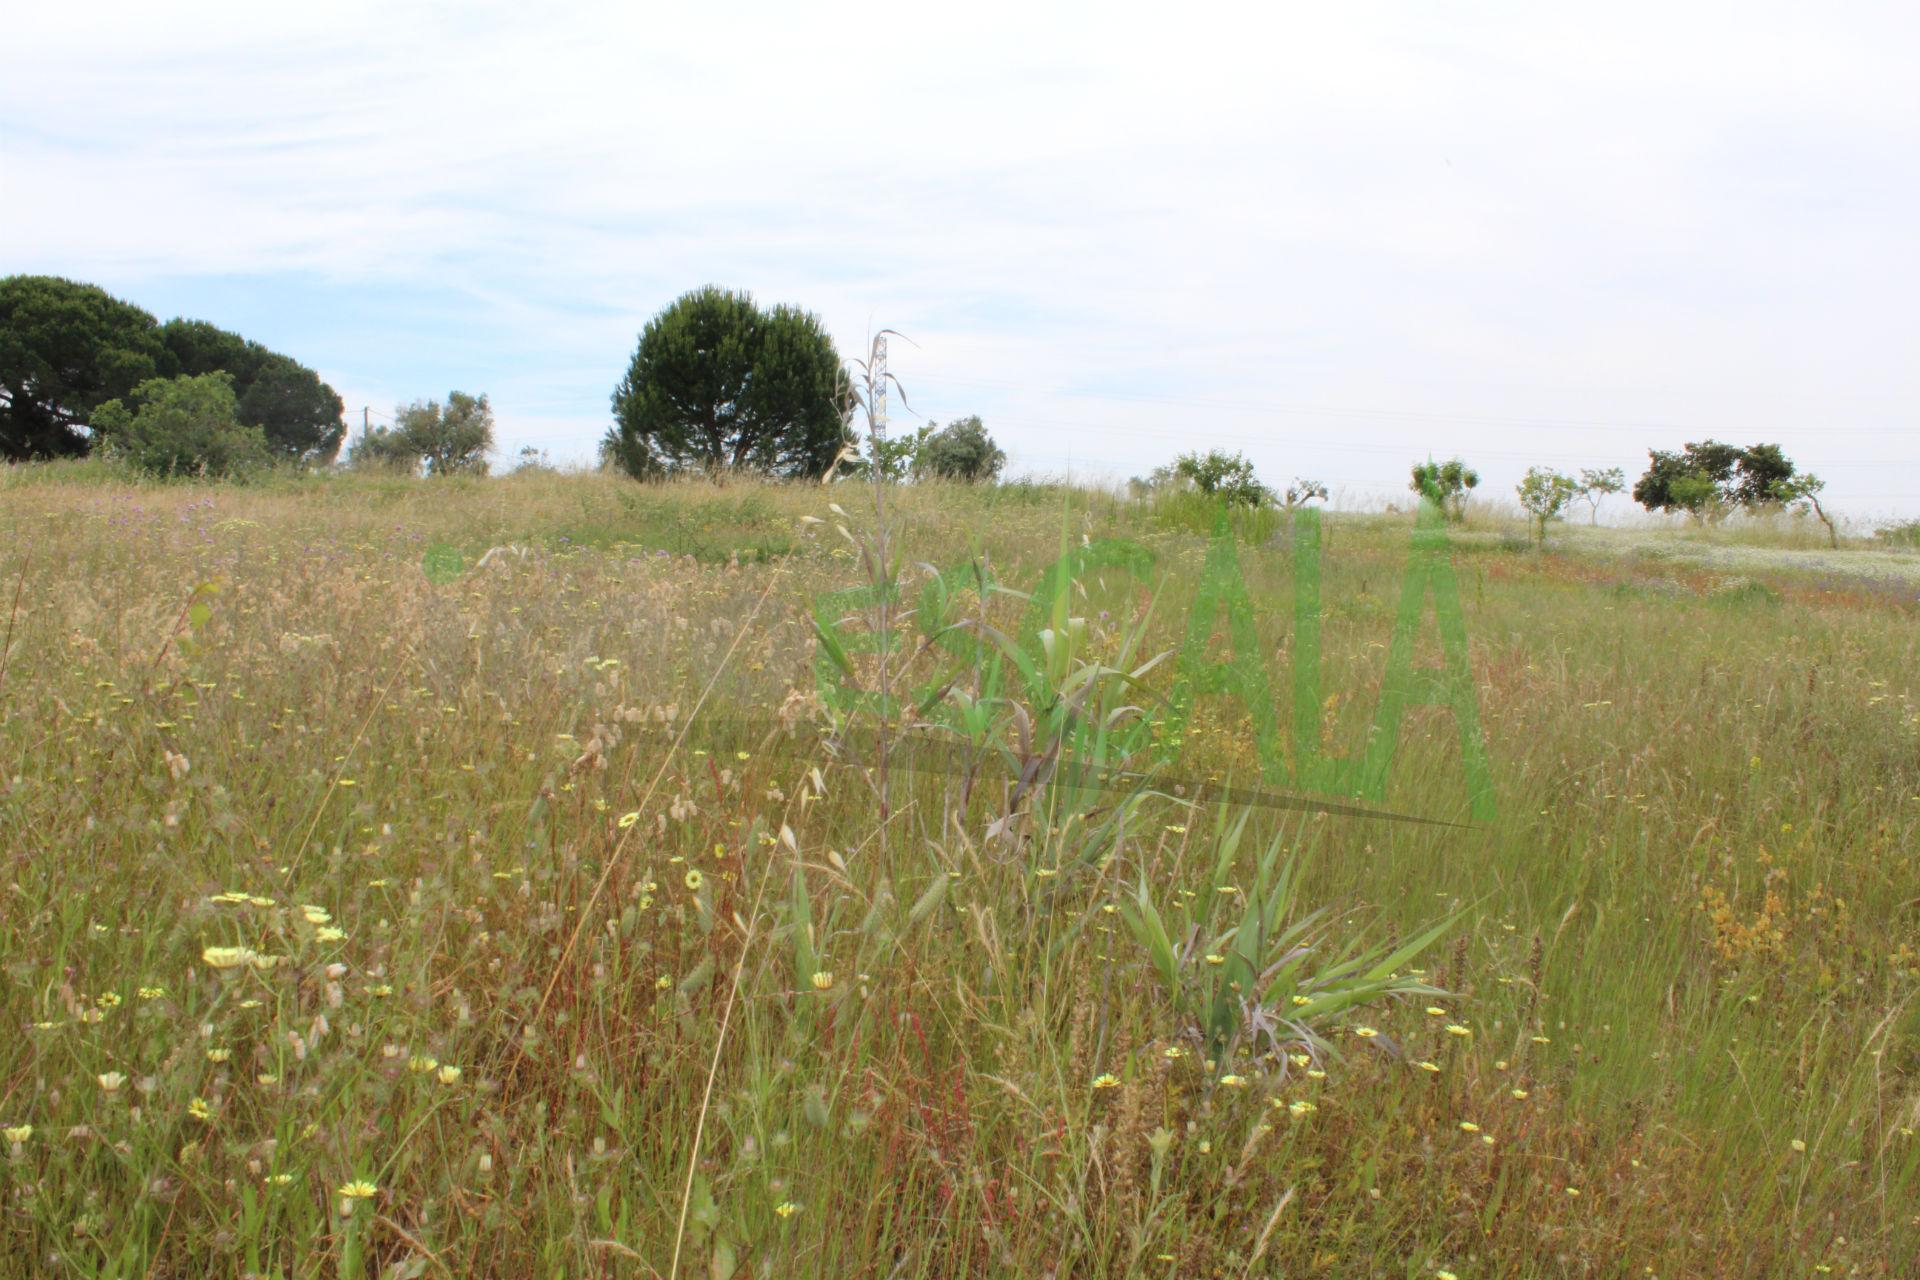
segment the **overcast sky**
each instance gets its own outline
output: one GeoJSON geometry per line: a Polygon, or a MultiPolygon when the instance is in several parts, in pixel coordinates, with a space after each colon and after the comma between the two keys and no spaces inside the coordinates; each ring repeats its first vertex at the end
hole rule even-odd
{"type": "Polygon", "coordinates": [[[103,4],[71,0],[14,7],[0,55],[0,270],[85,278],[159,314],[205,317],[299,358],[373,415],[455,388],[492,395],[504,455],[526,444],[585,461],[609,420],[608,397],[647,318],[683,291],[712,282],[817,311],[850,357],[878,326],[904,331],[891,361],[921,416],[983,415],[1020,470],[1125,479],[1196,445],[1245,449],[1270,483],[1316,475],[1352,505],[1404,497],[1410,461],[1461,453],[1505,494],[1528,464],[1645,466],[1645,450],[1705,437],[1779,441],[1855,515],[1920,513],[1920,5],[1598,4],[935,5],[103,4]]]}

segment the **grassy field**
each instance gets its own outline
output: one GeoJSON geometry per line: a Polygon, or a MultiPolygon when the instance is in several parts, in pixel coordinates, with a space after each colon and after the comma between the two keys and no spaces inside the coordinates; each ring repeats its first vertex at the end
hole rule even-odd
{"type": "MultiPolygon", "coordinates": [[[[1431,824],[1223,799],[1204,783],[1258,781],[1245,708],[1205,698],[1165,774],[1126,791],[1012,783],[1043,705],[977,707],[984,749],[927,753],[905,731],[826,738],[811,602],[866,581],[859,553],[884,525],[860,488],[652,487],[585,474],[428,483],[326,477],[241,488],[137,487],[58,468],[0,478],[0,1276],[1654,1277],[1920,1275],[1920,633],[1913,599],[1798,570],[1792,549],[1724,564],[1584,532],[1542,555],[1501,530],[1467,530],[1453,550],[1498,815],[1471,824],[1452,717],[1413,711],[1382,807],[1431,824]],[[1195,1034],[1238,964],[1252,901],[1302,929],[1275,1039],[1195,1034]],[[1383,953],[1443,925],[1439,939],[1343,1006],[1339,956],[1383,953]],[[1140,939],[1142,885],[1177,943],[1199,931],[1169,970],[1140,939]]],[[[1028,591],[1067,543],[1121,534],[1153,550],[1163,585],[1088,573],[1071,594],[1076,662],[1131,666],[1179,645],[1206,539],[1178,515],[1048,486],[896,490],[885,514],[912,602],[927,574],[982,558],[1000,583],[1028,591]]],[[[1355,752],[1381,689],[1412,521],[1329,516],[1323,559],[1324,744],[1355,752]]],[[[1287,693],[1295,563],[1277,526],[1238,548],[1278,700],[1287,693]]],[[[1019,599],[968,592],[955,610],[1014,634],[1019,599]]],[[[900,659],[902,680],[941,674],[946,650],[900,659]]],[[[1162,662],[1132,692],[1150,705],[1174,667],[1162,662]]]]}

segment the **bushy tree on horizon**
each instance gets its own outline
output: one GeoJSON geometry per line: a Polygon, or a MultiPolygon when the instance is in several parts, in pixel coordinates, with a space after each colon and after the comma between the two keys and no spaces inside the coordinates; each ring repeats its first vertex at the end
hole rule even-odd
{"type": "Polygon", "coordinates": [[[232,376],[222,370],[200,375],[149,379],[134,388],[127,400],[111,399],[95,410],[89,424],[105,451],[154,476],[228,478],[267,464],[273,455],[261,428],[240,423],[232,376]]]}
{"type": "Polygon", "coordinates": [[[1529,468],[1516,490],[1521,506],[1528,513],[1539,543],[1544,544],[1547,523],[1558,518],[1580,492],[1579,482],[1551,468],[1534,466],[1529,468]]]}
{"type": "Polygon", "coordinates": [[[1468,467],[1459,456],[1441,464],[1430,459],[1426,462],[1413,464],[1409,489],[1435,501],[1448,520],[1460,521],[1463,517],[1467,493],[1476,488],[1480,481],[1478,472],[1468,467]]]}
{"type": "Polygon", "coordinates": [[[429,476],[486,475],[488,468],[486,456],[494,444],[494,422],[487,395],[475,396],[455,390],[449,392],[444,406],[435,400],[418,401],[396,408],[393,426],[376,428],[357,439],[349,451],[349,465],[359,469],[390,469],[416,475],[423,469],[429,476]]]}
{"type": "Polygon", "coordinates": [[[204,321],[176,318],[160,326],[161,339],[173,357],[178,373],[190,376],[222,370],[233,376],[239,422],[260,427],[272,451],[286,457],[323,464],[333,462],[346,435],[343,399],[312,370],[258,343],[204,321]]]}
{"type": "Polygon", "coordinates": [[[1779,502],[1778,486],[1794,477],[1795,466],[1776,444],[1758,444],[1744,448],[1712,440],[1687,443],[1680,452],[1649,449],[1649,467],[1634,486],[1632,497],[1649,511],[1684,511],[1698,520],[1713,522],[1733,510],[1756,508],[1779,502]]]}
{"type": "Polygon", "coordinates": [[[108,402],[132,395],[136,387],[171,372],[171,359],[153,315],[94,286],[58,277],[17,275],[0,279],[0,459],[16,461],[84,456],[92,446],[87,424],[95,411],[108,402]]]}
{"type": "Polygon", "coordinates": [[[971,483],[990,482],[997,479],[1006,461],[1006,454],[998,447],[978,414],[950,421],[946,426],[933,431],[919,442],[914,462],[914,473],[935,478],[971,483]]]}
{"type": "Polygon", "coordinates": [[[837,351],[819,318],[789,305],[762,310],[748,293],[709,287],[685,294],[646,324],[627,371],[611,397],[615,421],[606,448],[624,469],[638,478],[690,470],[750,469],[781,476],[816,477],[825,474],[852,438],[848,426],[850,383],[837,351]]]}
{"type": "Polygon", "coordinates": [[[1230,505],[1264,507],[1274,503],[1274,493],[1258,480],[1252,462],[1237,451],[1230,454],[1220,450],[1210,450],[1204,454],[1193,452],[1182,453],[1175,461],[1172,474],[1191,483],[1202,492],[1222,499],[1230,505]]]}

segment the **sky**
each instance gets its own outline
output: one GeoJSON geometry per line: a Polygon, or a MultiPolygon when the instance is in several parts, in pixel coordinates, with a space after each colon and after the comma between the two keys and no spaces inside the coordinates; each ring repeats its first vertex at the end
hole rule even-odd
{"type": "Polygon", "coordinates": [[[839,4],[110,4],[76,0],[15,10],[0,57],[0,269],[86,279],[159,315],[206,318],[301,359],[378,424],[400,403],[462,390],[491,396],[503,460],[529,445],[560,461],[589,461],[642,326],[681,293],[711,283],[815,311],[850,358],[882,327],[907,399],[892,427],[980,413],[1020,473],[1122,481],[1196,447],[1245,451],[1270,485],[1318,477],[1349,507],[1405,502],[1411,462],[1460,454],[1482,472],[1482,493],[1508,495],[1527,466],[1645,468],[1646,451],[1704,438],[1775,443],[1827,480],[1830,505],[1858,519],[1920,515],[1920,6],[1905,4],[1399,4],[854,6],[839,4]]]}

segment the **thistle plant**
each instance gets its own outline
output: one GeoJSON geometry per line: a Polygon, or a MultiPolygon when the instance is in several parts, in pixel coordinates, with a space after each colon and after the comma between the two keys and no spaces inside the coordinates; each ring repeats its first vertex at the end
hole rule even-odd
{"type": "Polygon", "coordinates": [[[1156,904],[1143,872],[1132,902],[1121,905],[1131,935],[1144,947],[1174,1009],[1211,1058],[1224,1062],[1242,1052],[1272,1053],[1283,1062],[1288,1051],[1303,1050],[1317,1058],[1335,1055],[1326,1031],[1349,1011],[1386,999],[1446,994],[1400,969],[1448,932],[1458,917],[1443,919],[1400,946],[1336,940],[1326,907],[1300,912],[1296,858],[1285,856],[1277,835],[1261,857],[1252,884],[1244,890],[1230,881],[1252,811],[1244,810],[1229,821],[1223,805],[1216,820],[1211,871],[1201,891],[1163,909],[1156,904]]]}

